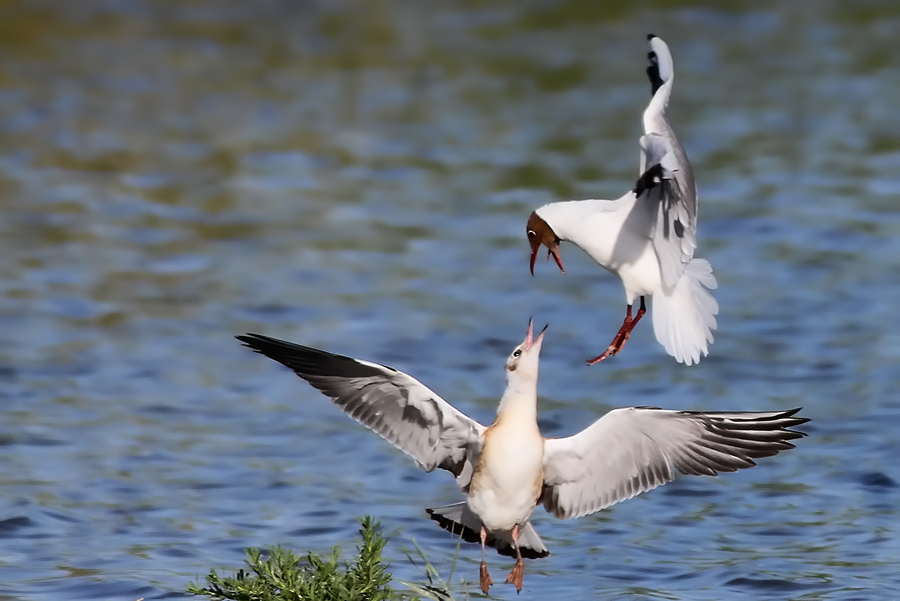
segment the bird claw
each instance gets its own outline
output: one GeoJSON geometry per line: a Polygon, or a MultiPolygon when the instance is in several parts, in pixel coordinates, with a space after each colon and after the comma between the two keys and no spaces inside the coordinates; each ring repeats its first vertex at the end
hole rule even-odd
{"type": "Polygon", "coordinates": [[[631,310],[631,305],[628,306],[627,314],[620,329],[607,349],[600,355],[587,361],[588,366],[594,365],[610,357],[618,354],[622,350],[629,339],[632,331],[637,323],[646,312],[646,308],[644,304],[644,298],[641,296],[641,306],[636,316],[632,317],[631,310]]]}
{"type": "Polygon", "coordinates": [[[520,558],[516,563],[513,569],[507,578],[506,583],[515,584],[517,590],[517,594],[520,593],[523,587],[524,564],[520,558]]]}
{"type": "Polygon", "coordinates": [[[622,349],[630,337],[630,330],[626,332],[620,331],[609,346],[601,355],[587,361],[587,365],[590,366],[594,365],[610,357],[618,354],[622,349]]]}
{"type": "Polygon", "coordinates": [[[600,355],[594,358],[587,360],[587,365],[591,366],[603,361],[608,358],[617,354],[621,350],[621,346],[618,346],[614,344],[611,344],[606,351],[605,351],[600,355]]]}
{"type": "Polygon", "coordinates": [[[490,587],[493,583],[489,575],[487,568],[486,563],[482,562],[480,568],[480,583],[481,589],[484,594],[488,594],[490,587]]]}

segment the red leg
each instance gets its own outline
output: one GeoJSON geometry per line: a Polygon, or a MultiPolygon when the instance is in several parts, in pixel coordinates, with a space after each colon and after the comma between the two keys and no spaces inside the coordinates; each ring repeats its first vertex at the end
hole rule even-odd
{"type": "Polygon", "coordinates": [[[641,295],[640,300],[640,307],[633,319],[632,316],[632,305],[628,305],[625,319],[620,329],[607,349],[600,355],[587,361],[587,365],[593,365],[602,361],[620,352],[629,338],[634,328],[646,312],[645,297],[641,295]]]}
{"type": "Polygon", "coordinates": [[[485,546],[487,534],[483,525],[480,534],[482,550],[482,559],[480,567],[480,586],[484,594],[488,594],[490,586],[492,585],[492,581],[488,573],[485,557],[485,546]]]}
{"type": "Polygon", "coordinates": [[[512,532],[512,537],[514,545],[516,549],[517,557],[515,566],[507,578],[507,583],[511,583],[515,584],[517,590],[517,594],[521,592],[523,585],[524,564],[518,542],[519,529],[518,525],[514,525],[512,532]]]}

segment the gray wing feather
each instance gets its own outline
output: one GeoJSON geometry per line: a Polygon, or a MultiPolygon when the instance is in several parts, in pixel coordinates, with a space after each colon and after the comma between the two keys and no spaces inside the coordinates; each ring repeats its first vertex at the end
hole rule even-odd
{"type": "Polygon", "coordinates": [[[613,410],[576,436],[545,440],[543,506],[560,519],[574,518],[592,513],[674,480],[676,472],[688,475],[715,475],[719,472],[730,472],[756,465],[754,459],[774,455],[793,446],[789,441],[806,435],[789,428],[805,423],[808,419],[794,416],[800,409],[776,412],[697,413],[641,407],[613,410]]]}
{"type": "Polygon", "coordinates": [[[660,263],[663,281],[667,287],[673,287],[681,276],[685,266],[692,258],[696,247],[697,203],[696,189],[692,169],[686,155],[674,135],[651,133],[641,136],[641,175],[657,165],[662,166],[662,177],[659,183],[641,194],[641,199],[655,206],[656,220],[652,240],[660,263]]]}
{"type": "Polygon", "coordinates": [[[473,470],[472,464],[480,449],[483,426],[454,408],[435,393],[412,377],[390,367],[350,358],[256,334],[236,337],[251,349],[285,365],[329,398],[352,418],[378,434],[414,459],[420,467],[430,472],[437,468],[448,470],[456,476],[460,488],[467,489],[473,470]]]}

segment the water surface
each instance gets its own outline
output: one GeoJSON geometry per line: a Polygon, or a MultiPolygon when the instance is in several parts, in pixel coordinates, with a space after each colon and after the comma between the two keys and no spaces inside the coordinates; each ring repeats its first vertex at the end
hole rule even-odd
{"type": "MultiPolygon", "coordinates": [[[[244,547],[281,543],[300,551],[352,544],[360,514],[371,514],[397,534],[389,549],[398,578],[421,578],[399,551],[415,537],[435,563],[448,562],[456,542],[424,517],[423,508],[462,499],[447,473],[424,474],[407,458],[350,420],[286,370],[239,347],[232,335],[252,330],[395,366],[416,376],[470,416],[489,423],[503,385],[502,362],[523,336],[528,317],[551,324],[542,356],[540,420],[545,435],[573,434],[613,407],[637,404],[686,409],[765,410],[801,406],[812,421],[797,449],[721,479],[687,478],[587,518],[561,523],[538,510],[535,522],[553,555],[527,564],[523,599],[896,599],[900,594],[898,401],[900,221],[896,208],[900,181],[898,7],[891,2],[698,3],[470,2],[37,2],[21,0],[0,7],[0,321],[0,445],[0,595],[10,599],[182,599],[185,584],[215,567],[238,568],[244,547]],[[699,251],[716,267],[722,311],[711,356],[690,369],[675,363],[654,340],[650,323],[640,325],[622,355],[590,369],[581,363],[607,346],[626,308],[620,284],[573,247],[563,247],[567,275],[544,263],[531,278],[523,224],[532,208],[555,198],[618,197],[636,178],[641,112],[650,94],[643,70],[650,31],[669,41],[678,75],[669,114],[696,168],[701,198],[699,251]]],[[[459,575],[473,582],[480,552],[464,544],[459,575]]],[[[498,583],[512,563],[494,554],[489,562],[498,583]]],[[[495,586],[496,598],[517,598],[510,586],[495,586]]]]}

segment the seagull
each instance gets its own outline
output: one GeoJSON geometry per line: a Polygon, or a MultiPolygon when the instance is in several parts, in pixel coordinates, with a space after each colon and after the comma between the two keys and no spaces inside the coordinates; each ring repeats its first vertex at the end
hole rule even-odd
{"type": "Polygon", "coordinates": [[[698,201],[692,168],[666,117],[665,110],[671,94],[674,78],[673,61],[667,44],[651,33],[648,37],[650,46],[648,74],[653,96],[643,114],[644,135],[640,138],[641,158],[640,175],[633,189],[616,200],[588,200],[555,202],[542,206],[531,214],[526,229],[531,248],[531,272],[533,276],[536,257],[543,244],[565,274],[558,245],[562,241],[569,241],[582,249],[604,268],[620,277],[625,289],[627,308],[623,324],[606,351],[586,363],[593,365],[620,352],[646,311],[645,297],[653,296],[653,325],[656,338],[677,361],[690,365],[699,362],[701,355],[707,355],[717,324],[718,304],[707,289],[716,289],[717,283],[708,260],[695,258],[698,201]],[[641,301],[636,314],[632,314],[634,301],[641,301]]]}
{"type": "Polygon", "coordinates": [[[580,433],[564,438],[543,438],[537,422],[537,387],[539,358],[546,326],[536,338],[530,320],[525,340],[512,351],[505,364],[507,386],[501,398],[494,421],[488,428],[468,417],[416,379],[394,368],[252,333],[236,338],[253,350],[285,365],[330,399],[347,414],[413,458],[428,473],[438,468],[450,471],[467,500],[425,511],[443,528],[469,542],[481,543],[480,586],[485,595],[492,584],[485,558],[487,545],[517,561],[507,580],[522,591],[525,558],[543,558],[550,554],[529,519],[538,504],[561,520],[590,514],[674,480],[677,472],[689,475],[714,475],[754,466],[754,460],[794,447],[789,441],[806,435],[791,428],[809,421],[796,415],[800,409],[770,412],[693,412],[644,407],[619,408],[611,411],[580,433]]]}

